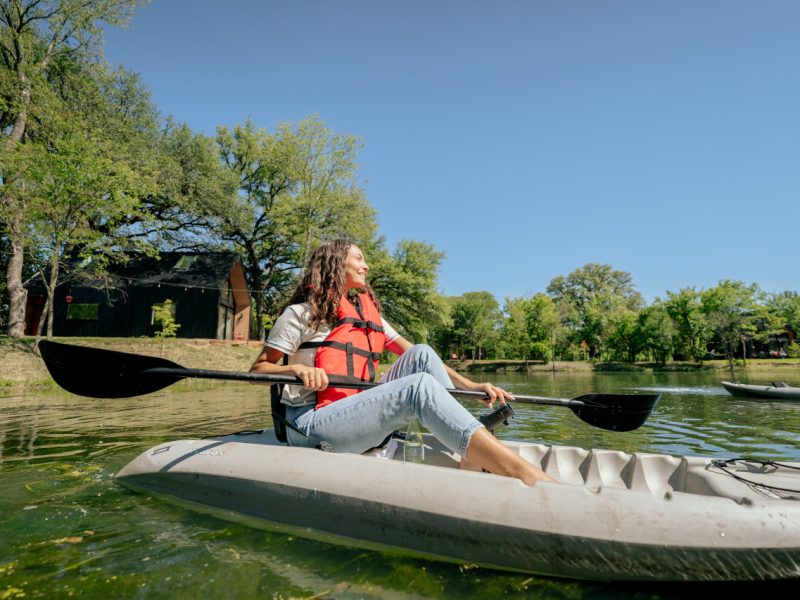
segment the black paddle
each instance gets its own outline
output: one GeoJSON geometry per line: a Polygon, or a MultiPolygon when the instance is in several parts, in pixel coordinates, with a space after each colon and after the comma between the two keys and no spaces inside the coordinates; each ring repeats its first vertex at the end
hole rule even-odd
{"type": "MultiPolygon", "coordinates": [[[[44,340],[38,346],[52,378],[65,390],[78,395],[97,398],[128,398],[157,391],[186,378],[199,378],[287,384],[302,384],[301,380],[292,376],[259,374],[193,369],[189,369],[162,358],[60,343],[44,340]]],[[[612,394],[590,393],[571,399],[516,395],[514,402],[569,407],[582,421],[599,428],[616,431],[631,431],[643,425],[659,399],[660,394],[612,394]]],[[[355,389],[367,389],[381,384],[366,382],[344,382],[331,378],[331,386],[355,389]]],[[[483,392],[451,389],[450,394],[464,397],[487,398],[483,392]]]]}

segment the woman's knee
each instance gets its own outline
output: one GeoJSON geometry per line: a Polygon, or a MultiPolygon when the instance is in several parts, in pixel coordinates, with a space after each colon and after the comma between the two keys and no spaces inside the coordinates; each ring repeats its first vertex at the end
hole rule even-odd
{"type": "Polygon", "coordinates": [[[415,344],[407,351],[412,353],[413,356],[423,357],[438,356],[434,350],[430,345],[422,343],[418,343],[420,344],[415,344]]]}
{"type": "Polygon", "coordinates": [[[432,347],[426,344],[414,344],[406,353],[411,361],[420,367],[427,369],[436,368],[442,361],[432,347]]]}

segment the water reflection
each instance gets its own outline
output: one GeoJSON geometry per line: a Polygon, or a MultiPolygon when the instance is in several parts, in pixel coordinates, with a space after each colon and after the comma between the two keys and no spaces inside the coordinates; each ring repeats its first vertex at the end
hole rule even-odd
{"type": "MultiPolygon", "coordinates": [[[[148,397],[95,401],[57,393],[0,398],[0,597],[79,595],[83,597],[252,597],[280,593],[283,597],[390,598],[578,597],[582,598],[637,597],[686,598],[707,595],[709,586],[608,585],[562,581],[341,548],[219,521],[125,490],[115,482],[112,475],[138,453],[165,440],[198,437],[269,426],[265,388],[247,385],[186,382],[148,397]]],[[[703,374],[582,374],[506,375],[492,378],[514,392],[571,398],[591,391],[662,393],[662,399],[645,426],[634,432],[618,433],[592,428],[561,407],[516,405],[517,418],[498,432],[502,438],[683,455],[748,456],[800,461],[800,403],[754,402],[729,396],[713,377],[703,374]]],[[[780,592],[781,584],[760,585],[757,592],[780,592]]],[[[476,402],[466,405],[476,414],[486,411],[476,402]]],[[[738,584],[735,591],[756,591],[756,587],[738,584]]],[[[734,591],[732,586],[714,586],[716,592],[734,591]]]]}

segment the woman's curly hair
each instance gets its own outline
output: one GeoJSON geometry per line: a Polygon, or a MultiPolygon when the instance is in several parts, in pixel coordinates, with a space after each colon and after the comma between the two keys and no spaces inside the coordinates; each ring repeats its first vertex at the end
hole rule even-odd
{"type": "MultiPolygon", "coordinates": [[[[341,298],[347,293],[346,286],[345,261],[353,242],[345,239],[337,239],[323,242],[311,255],[303,271],[298,285],[286,306],[307,302],[310,306],[309,326],[314,329],[323,324],[333,327],[338,319],[337,311],[341,298]]],[[[380,305],[372,288],[368,283],[363,287],[380,311],[380,305]]]]}

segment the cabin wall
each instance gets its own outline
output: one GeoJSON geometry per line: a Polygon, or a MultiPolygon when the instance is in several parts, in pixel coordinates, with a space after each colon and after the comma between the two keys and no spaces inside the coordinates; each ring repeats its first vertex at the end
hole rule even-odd
{"type": "Polygon", "coordinates": [[[161,328],[160,323],[152,323],[152,306],[171,299],[175,305],[175,320],[180,326],[176,333],[179,338],[201,338],[212,339],[216,337],[217,313],[219,295],[216,291],[191,288],[183,289],[170,286],[145,286],[124,290],[101,290],[88,287],[57,289],[55,297],[54,334],[60,336],[139,337],[153,337],[161,328]],[[97,304],[97,318],[77,319],[68,318],[70,304],[97,304]],[[67,295],[71,296],[71,303],[67,302],[67,295]]]}

